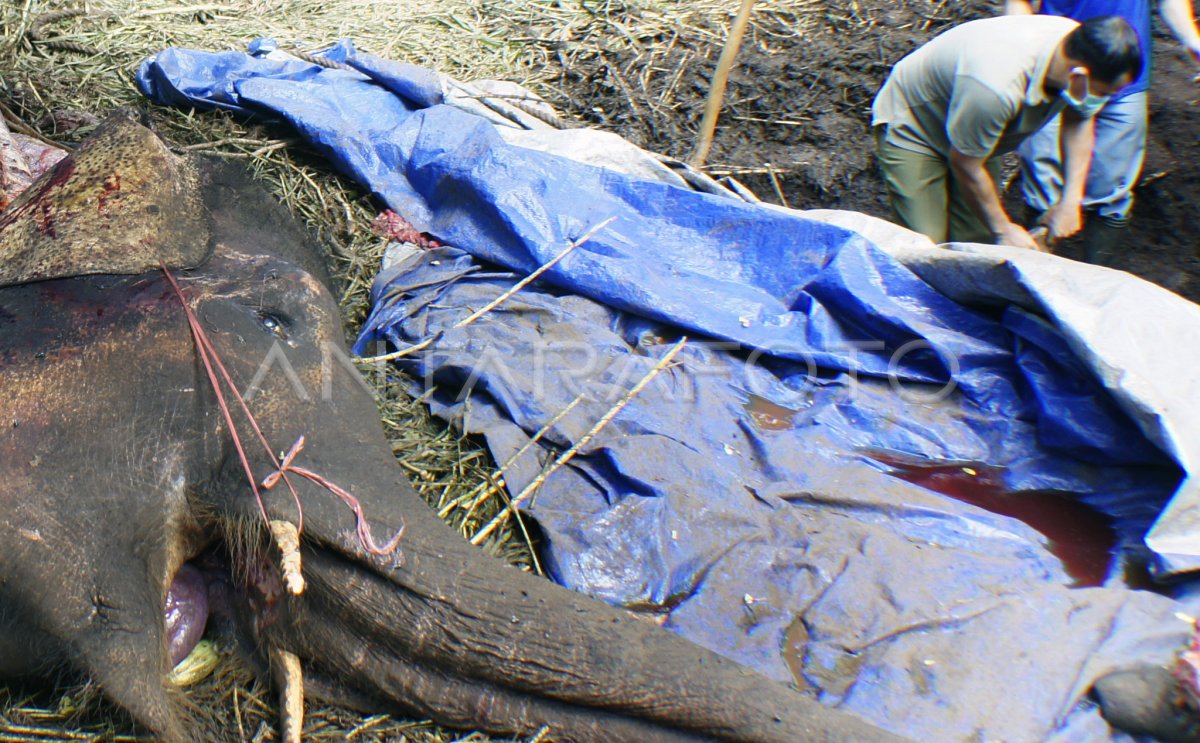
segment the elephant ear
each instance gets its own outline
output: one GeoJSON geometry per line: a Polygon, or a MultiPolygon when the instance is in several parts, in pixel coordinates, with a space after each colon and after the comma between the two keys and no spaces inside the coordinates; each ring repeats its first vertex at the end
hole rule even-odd
{"type": "Polygon", "coordinates": [[[130,112],[115,112],[69,156],[32,184],[0,216],[0,286],[93,274],[138,274],[157,268],[160,260],[173,268],[192,268],[206,261],[211,246],[197,167],[192,160],[172,154],[158,136],[138,122],[130,112]]]}

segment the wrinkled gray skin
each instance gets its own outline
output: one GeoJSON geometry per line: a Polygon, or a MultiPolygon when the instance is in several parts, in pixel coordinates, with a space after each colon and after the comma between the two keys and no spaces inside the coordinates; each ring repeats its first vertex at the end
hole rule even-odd
{"type": "MultiPolygon", "coordinates": [[[[205,739],[166,678],[170,668],[163,612],[168,588],[183,562],[203,553],[208,564],[223,565],[243,645],[264,658],[267,647],[285,648],[302,658],[309,694],[378,711],[400,711],[457,726],[524,735],[550,725],[552,740],[885,741],[895,738],[845,714],[826,708],[648,623],[495,561],[460,539],[415,494],[393,459],[369,391],[338,363],[322,374],[323,357],[344,353],[339,315],[316,249],[270,198],[226,167],[177,159],[129,117],[115,117],[0,217],[0,305],[0,677],[49,676],[62,666],[93,677],[110,698],[165,740],[205,739]],[[350,490],[360,499],[378,543],[406,525],[400,549],[388,558],[369,555],[356,537],[354,516],[337,498],[304,480],[292,477],[302,500],[305,593],[293,598],[280,592],[277,561],[177,299],[156,263],[165,257],[234,378],[244,390],[274,346],[280,353],[250,404],[273,449],[286,450],[302,434],[308,442],[295,462],[350,490]]],[[[296,509],[282,484],[264,496],[270,517],[296,521],[296,509]]],[[[237,414],[256,478],[270,474],[272,466],[237,414]]]]}

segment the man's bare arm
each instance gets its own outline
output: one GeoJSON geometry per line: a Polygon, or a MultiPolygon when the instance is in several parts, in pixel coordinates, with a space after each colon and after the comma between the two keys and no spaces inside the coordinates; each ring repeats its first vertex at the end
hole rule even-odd
{"type": "Polygon", "coordinates": [[[1200,62],[1200,33],[1196,25],[1192,0],[1161,0],[1159,8],[1160,15],[1172,33],[1178,40],[1190,53],[1194,61],[1200,62]]]}
{"type": "Polygon", "coordinates": [[[1001,203],[996,185],[984,165],[987,158],[970,157],[952,149],[949,157],[951,169],[963,190],[964,197],[970,207],[984,221],[995,237],[997,243],[1038,250],[1039,246],[1022,226],[1011,221],[1001,203]]]}
{"type": "Polygon", "coordinates": [[[1060,239],[1074,234],[1080,230],[1083,224],[1082,205],[1087,176],[1094,146],[1094,118],[1083,117],[1068,108],[1061,113],[1060,144],[1063,157],[1064,183],[1061,198],[1047,210],[1040,221],[1047,226],[1050,239],[1060,239]]]}
{"type": "Polygon", "coordinates": [[[1004,13],[1008,15],[1019,15],[1017,14],[1029,15],[1034,13],[1036,9],[1034,8],[1033,3],[1028,0],[1006,0],[1004,4],[1004,13]]]}

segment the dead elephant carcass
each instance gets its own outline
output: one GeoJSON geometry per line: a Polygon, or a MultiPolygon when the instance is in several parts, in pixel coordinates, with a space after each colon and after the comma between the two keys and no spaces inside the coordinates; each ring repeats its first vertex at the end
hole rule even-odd
{"type": "Polygon", "coordinates": [[[489,559],[452,533],[413,492],[393,460],[371,397],[355,376],[322,371],[331,349],[341,349],[342,329],[318,253],[284,212],[241,174],[223,166],[174,157],[154,135],[127,116],[116,116],[0,215],[0,432],[0,677],[48,675],[63,664],[95,678],[112,699],[165,739],[202,738],[167,678],[180,643],[164,622],[164,603],[177,574],[196,556],[222,566],[231,589],[240,639],[264,656],[276,648],[302,658],[311,692],[338,701],[428,716],[447,724],[521,735],[549,726],[554,739],[612,741],[715,739],[751,741],[884,740],[890,737],[640,620],[489,559]],[[193,337],[184,300],[237,384],[246,386],[268,358],[295,373],[262,374],[249,406],[271,446],[285,449],[304,436],[306,443],[290,463],[299,510],[282,485],[256,500],[229,429],[241,429],[250,472],[257,481],[280,469],[232,399],[224,415],[205,368],[214,364],[193,337]],[[306,591],[286,594],[263,518],[301,524],[306,591]],[[302,469],[342,486],[342,497],[297,474],[302,469]],[[395,553],[371,550],[403,527],[404,535],[395,553]],[[365,532],[347,504],[361,503],[365,532]],[[179,277],[180,295],[160,263],[179,277]]]}

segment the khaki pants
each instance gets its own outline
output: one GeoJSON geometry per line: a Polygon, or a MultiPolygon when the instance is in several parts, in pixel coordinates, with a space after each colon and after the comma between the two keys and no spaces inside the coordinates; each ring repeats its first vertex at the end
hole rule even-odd
{"type": "MultiPolygon", "coordinates": [[[[877,126],[876,131],[876,156],[893,211],[894,221],[927,236],[937,243],[950,241],[991,243],[995,240],[991,231],[966,203],[961,188],[951,172],[947,161],[943,158],[898,147],[885,140],[885,126],[877,126]]],[[[999,159],[988,160],[985,166],[995,183],[999,185],[999,159]]]]}

